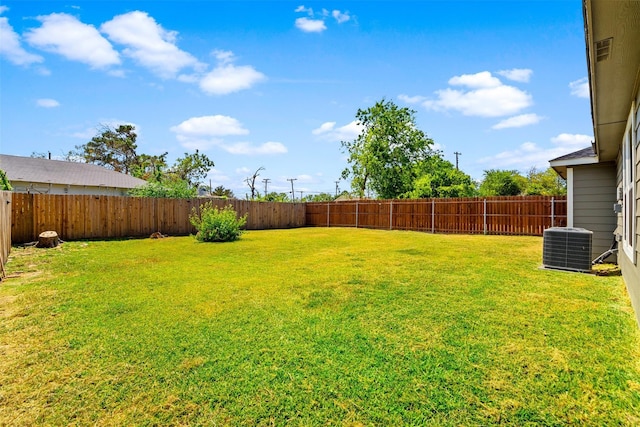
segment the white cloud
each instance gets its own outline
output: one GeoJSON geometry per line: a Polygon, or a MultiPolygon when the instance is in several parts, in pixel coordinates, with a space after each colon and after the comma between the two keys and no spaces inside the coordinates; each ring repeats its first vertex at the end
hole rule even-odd
{"type": "Polygon", "coordinates": [[[193,150],[206,151],[215,147],[219,147],[225,141],[221,138],[209,137],[203,137],[187,136],[179,134],[175,137],[180,143],[181,145],[189,150],[193,150]]]}
{"type": "MultiPolygon", "coordinates": [[[[27,52],[21,45],[19,35],[15,32],[13,28],[9,23],[7,17],[0,17],[0,55],[6,57],[11,62],[16,65],[29,65],[35,63],[40,63],[44,61],[43,57],[27,52]]],[[[8,8],[0,5],[0,13],[4,13],[8,8]]]]}
{"type": "Polygon", "coordinates": [[[60,106],[60,104],[57,100],[48,98],[44,98],[42,99],[38,99],[36,102],[37,106],[45,108],[54,108],[60,106]]]}
{"type": "Polygon", "coordinates": [[[6,6],[1,6],[0,4],[0,14],[2,14],[7,11],[10,9],[6,6]]]}
{"type": "Polygon", "coordinates": [[[222,182],[228,182],[232,179],[228,176],[222,171],[215,168],[209,171],[205,180],[206,184],[210,180],[211,180],[214,188],[218,185],[215,184],[218,184],[222,182]]]}
{"type": "Polygon", "coordinates": [[[531,95],[515,87],[504,84],[490,73],[486,71],[475,74],[456,76],[449,79],[449,84],[456,86],[466,86],[471,90],[445,89],[436,91],[437,100],[425,100],[422,104],[425,108],[437,111],[457,111],[467,116],[496,117],[515,114],[528,107],[533,103],[531,95]]]}
{"type": "Polygon", "coordinates": [[[314,19],[310,19],[305,17],[295,19],[295,26],[299,29],[304,32],[321,32],[327,29],[327,28],[323,20],[314,19]]]}
{"type": "Polygon", "coordinates": [[[339,10],[333,10],[332,13],[333,18],[340,24],[341,24],[350,20],[351,18],[349,14],[349,12],[344,12],[344,13],[339,10]]]}
{"type": "Polygon", "coordinates": [[[82,131],[73,132],[70,136],[76,138],[89,140],[90,139],[98,133],[96,129],[97,128],[88,128],[82,131]]]}
{"type": "Polygon", "coordinates": [[[517,149],[504,151],[492,156],[485,157],[478,160],[479,164],[488,164],[490,168],[514,168],[522,171],[526,171],[532,167],[543,169],[549,168],[549,160],[562,156],[589,145],[593,137],[588,135],[563,133],[549,139],[554,145],[549,148],[544,148],[539,146],[533,142],[526,142],[520,145],[517,149]]]}
{"type": "Polygon", "coordinates": [[[135,11],[117,16],[100,27],[101,31],[107,34],[110,40],[126,46],[123,53],[162,78],[172,78],[182,69],[187,67],[201,68],[205,65],[199,63],[196,58],[176,46],[177,32],[166,30],[145,12],[135,11]]]}
{"type": "Polygon", "coordinates": [[[516,169],[522,171],[528,170],[532,167],[543,169],[549,168],[549,160],[560,156],[567,153],[566,148],[557,147],[544,149],[532,142],[525,142],[516,149],[512,150],[504,151],[493,156],[485,157],[478,160],[479,164],[488,164],[490,168],[494,168],[503,169],[501,168],[516,169]]]}
{"type": "Polygon", "coordinates": [[[126,75],[125,71],[121,69],[116,69],[114,70],[109,70],[107,73],[111,76],[120,78],[124,78],[126,75]]]}
{"type": "Polygon", "coordinates": [[[486,71],[473,74],[464,74],[459,76],[455,76],[449,79],[448,83],[453,86],[466,86],[472,88],[492,88],[497,87],[502,85],[501,81],[497,78],[493,76],[490,72],[486,71]]]}
{"type": "Polygon", "coordinates": [[[426,100],[426,98],[422,96],[410,96],[403,94],[398,95],[398,99],[406,103],[411,104],[417,104],[422,102],[426,100]]]}
{"type": "Polygon", "coordinates": [[[178,125],[170,128],[172,132],[176,133],[176,137],[181,145],[189,149],[196,149],[205,150],[216,147],[226,151],[232,154],[255,155],[282,154],[287,152],[287,148],[282,143],[276,142],[267,142],[257,146],[248,142],[230,143],[226,143],[222,137],[229,136],[245,135],[250,133],[236,118],[220,115],[208,116],[193,117],[184,121],[178,125]]]}
{"type": "Polygon", "coordinates": [[[594,138],[592,136],[581,134],[574,134],[562,133],[550,139],[552,143],[566,147],[572,147],[574,148],[578,146],[586,147],[590,145],[594,138]]]}
{"type": "Polygon", "coordinates": [[[223,95],[250,88],[255,84],[265,80],[267,76],[250,66],[236,66],[229,63],[218,66],[202,77],[199,83],[200,88],[207,94],[212,95],[223,95]]]}
{"type": "Polygon", "coordinates": [[[353,121],[345,125],[337,128],[335,128],[336,122],[325,122],[318,128],[312,130],[312,134],[318,136],[322,139],[334,142],[354,140],[362,132],[363,128],[357,121],[353,121]]]}
{"type": "Polygon", "coordinates": [[[308,8],[303,5],[299,5],[295,10],[296,13],[306,13],[310,16],[313,16],[313,10],[312,8],[308,8]]]}
{"type": "Polygon", "coordinates": [[[26,33],[25,37],[29,44],[38,48],[61,55],[71,60],[87,64],[92,68],[104,68],[120,64],[119,55],[107,40],[103,38],[95,27],[83,23],[73,16],[62,13],[56,13],[36,18],[43,24],[40,28],[33,29],[26,33]]]}
{"type": "Polygon", "coordinates": [[[305,13],[309,16],[295,19],[295,25],[300,31],[311,33],[319,33],[325,31],[327,28],[325,21],[329,16],[332,16],[338,24],[342,24],[352,19],[348,11],[345,12],[335,9],[330,12],[329,10],[323,8],[320,12],[315,13],[313,9],[300,5],[295,10],[296,13],[305,13]]]}
{"type": "Polygon", "coordinates": [[[335,126],[336,122],[324,122],[319,128],[312,130],[312,134],[317,135],[319,135],[327,133],[333,131],[333,130],[335,126]]]}
{"type": "Polygon", "coordinates": [[[532,69],[521,69],[513,68],[515,69],[497,71],[499,72],[496,73],[510,80],[524,83],[528,83],[533,73],[532,69]]]}
{"type": "Polygon", "coordinates": [[[571,95],[576,96],[582,98],[590,98],[590,92],[589,83],[587,77],[586,77],[573,81],[569,83],[569,87],[571,92],[571,95]]]}
{"type": "Polygon", "coordinates": [[[220,148],[232,154],[247,155],[262,155],[283,154],[288,152],[286,146],[279,142],[267,142],[257,146],[247,142],[239,142],[241,143],[229,144],[220,144],[220,148]]]}
{"type": "Polygon", "coordinates": [[[237,119],[227,116],[217,115],[209,116],[192,117],[176,126],[171,127],[170,130],[178,135],[189,137],[214,137],[233,135],[245,135],[249,133],[237,119]]]}
{"type": "Polygon", "coordinates": [[[305,183],[316,182],[317,180],[313,176],[306,174],[300,174],[302,175],[297,175],[296,178],[297,179],[299,183],[305,183]]]}
{"type": "Polygon", "coordinates": [[[220,63],[225,64],[233,62],[235,60],[235,56],[232,51],[228,51],[216,49],[211,53],[219,62],[220,63]]]}
{"type": "Polygon", "coordinates": [[[510,128],[517,128],[539,123],[543,118],[534,113],[529,113],[511,117],[501,121],[491,128],[496,130],[510,128]]]}

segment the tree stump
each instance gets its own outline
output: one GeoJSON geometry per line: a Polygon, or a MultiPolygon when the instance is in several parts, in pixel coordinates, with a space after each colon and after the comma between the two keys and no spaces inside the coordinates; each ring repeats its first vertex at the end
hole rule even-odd
{"type": "Polygon", "coordinates": [[[38,243],[35,247],[42,248],[53,248],[59,245],[61,241],[56,231],[46,231],[39,234],[38,239],[38,243]]]}

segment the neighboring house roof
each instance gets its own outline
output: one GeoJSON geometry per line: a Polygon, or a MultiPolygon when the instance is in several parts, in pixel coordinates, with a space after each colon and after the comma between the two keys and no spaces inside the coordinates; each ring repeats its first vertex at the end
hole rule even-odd
{"type": "Polygon", "coordinates": [[[595,152],[591,146],[565,155],[550,160],[550,162],[561,162],[574,160],[578,159],[593,158],[597,157],[595,152]]]}
{"type": "Polygon", "coordinates": [[[16,156],[0,154],[0,169],[4,170],[10,182],[45,183],[81,186],[88,186],[118,188],[134,188],[146,184],[146,181],[93,164],[16,156]]]}
{"type": "Polygon", "coordinates": [[[599,159],[594,150],[593,146],[585,148],[556,158],[549,161],[550,165],[562,178],[567,179],[566,171],[568,166],[577,166],[598,163],[599,159]]]}

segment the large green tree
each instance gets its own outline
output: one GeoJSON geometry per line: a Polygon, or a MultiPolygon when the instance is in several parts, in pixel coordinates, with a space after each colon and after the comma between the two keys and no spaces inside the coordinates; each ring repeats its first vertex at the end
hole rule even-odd
{"type": "Polygon", "coordinates": [[[541,171],[534,167],[529,170],[527,177],[528,184],[527,182],[526,195],[538,195],[551,196],[566,195],[566,181],[563,179],[551,168],[541,171]]]}
{"type": "Polygon", "coordinates": [[[83,145],[77,146],[75,154],[85,160],[85,162],[97,164],[123,173],[130,174],[132,170],[136,168],[138,161],[137,146],[136,142],[137,136],[134,125],[121,125],[114,127],[103,125],[99,134],[93,137],[90,141],[83,145]]]}
{"type": "Polygon", "coordinates": [[[148,184],[131,191],[130,195],[149,197],[194,197],[197,193],[197,187],[206,176],[209,170],[214,166],[214,162],[197,150],[192,154],[186,153],[169,168],[166,158],[168,154],[152,155],[137,152],[137,136],[134,125],[120,125],[116,127],[105,126],[100,129],[99,133],[84,145],[76,146],[74,151],[69,152],[68,157],[81,159],[88,163],[93,163],[146,180],[148,184]]]}
{"type": "Polygon", "coordinates": [[[484,171],[484,177],[479,189],[479,194],[482,196],[514,196],[524,194],[527,187],[527,179],[520,174],[517,170],[507,170],[492,169],[484,171]]]}
{"type": "Polygon", "coordinates": [[[370,108],[357,110],[356,121],[364,130],[352,141],[341,141],[342,149],[348,156],[348,167],[343,170],[342,177],[346,179],[350,178],[353,191],[362,198],[371,189],[379,198],[397,198],[411,191],[415,180],[419,175],[419,164],[427,160],[435,154],[431,148],[433,141],[422,131],[418,129],[415,123],[415,111],[407,108],[400,108],[392,102],[383,99],[370,108]]]}
{"type": "Polygon", "coordinates": [[[407,198],[415,199],[420,198],[431,198],[470,197],[475,196],[477,192],[475,184],[470,176],[462,171],[455,168],[452,163],[442,158],[441,155],[433,155],[428,160],[424,161],[417,165],[418,170],[417,177],[414,182],[412,190],[404,195],[407,198]]]}
{"type": "Polygon", "coordinates": [[[221,185],[219,185],[212,190],[211,195],[213,196],[226,198],[231,199],[235,198],[235,196],[232,190],[228,189],[221,185]]]}
{"type": "Polygon", "coordinates": [[[169,154],[166,152],[160,155],[153,155],[141,154],[137,156],[137,160],[135,164],[131,169],[131,173],[132,175],[145,180],[158,182],[162,181],[163,176],[166,172],[167,166],[166,156],[169,154]]]}
{"type": "Polygon", "coordinates": [[[194,154],[185,153],[184,158],[178,158],[174,164],[170,169],[169,173],[181,180],[185,181],[192,186],[198,186],[206,176],[209,171],[215,166],[213,161],[209,159],[206,155],[202,154],[196,149],[194,154]]]}

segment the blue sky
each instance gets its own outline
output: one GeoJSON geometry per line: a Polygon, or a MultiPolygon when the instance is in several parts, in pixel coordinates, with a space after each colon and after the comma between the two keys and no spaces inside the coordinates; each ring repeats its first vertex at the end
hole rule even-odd
{"type": "MultiPolygon", "coordinates": [[[[531,167],[547,168],[549,159],[586,147],[592,139],[581,1],[307,1],[9,1],[0,6],[0,153],[29,156],[33,152],[51,152],[54,157],[90,140],[101,124],[133,123],[138,131],[139,152],[153,154],[169,153],[169,161],[198,148],[217,164],[208,176],[214,186],[223,185],[242,197],[249,191],[244,179],[263,166],[259,179],[269,178],[269,191],[290,191],[289,178],[295,178],[295,193],[333,192],[347,161],[339,142],[357,136],[356,111],[384,98],[415,110],[417,123],[453,163],[458,151],[460,168],[478,180],[486,169],[516,169],[526,173],[531,167]]],[[[349,183],[341,181],[340,190],[349,189],[349,183]]]]}

